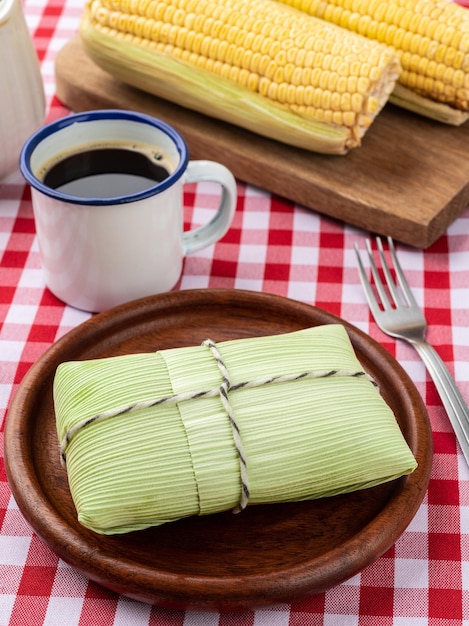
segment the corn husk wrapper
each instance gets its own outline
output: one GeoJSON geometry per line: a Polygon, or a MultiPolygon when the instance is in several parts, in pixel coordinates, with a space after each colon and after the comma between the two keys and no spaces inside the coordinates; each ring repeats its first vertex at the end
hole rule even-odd
{"type": "MultiPolygon", "coordinates": [[[[193,515],[204,515],[238,508],[242,494],[242,466],[233,426],[218,392],[223,379],[219,364],[207,345],[60,364],[54,380],[54,398],[59,442],[63,442],[70,489],[81,524],[101,534],[125,533],[193,515]],[[214,397],[201,397],[144,408],[134,408],[135,403],[148,403],[185,393],[189,395],[215,389],[214,397]],[[90,420],[104,411],[104,419],[90,420]]],[[[333,324],[275,336],[226,341],[216,345],[230,378],[229,405],[235,417],[249,485],[249,504],[255,504],[313,499],[371,487],[412,472],[417,465],[393,414],[376,387],[363,373],[344,326],[333,324]],[[261,382],[276,376],[309,374],[296,380],[261,382]],[[236,384],[248,381],[261,384],[236,388],[236,384]]]]}

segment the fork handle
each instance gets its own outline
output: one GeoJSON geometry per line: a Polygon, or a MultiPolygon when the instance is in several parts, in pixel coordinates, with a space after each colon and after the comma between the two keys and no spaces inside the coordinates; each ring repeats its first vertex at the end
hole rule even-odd
{"type": "Polygon", "coordinates": [[[439,393],[440,397],[445,408],[454,431],[462,449],[464,456],[469,464],[469,409],[460,392],[450,372],[437,352],[427,341],[426,340],[413,342],[414,347],[417,351],[425,364],[439,393]]]}

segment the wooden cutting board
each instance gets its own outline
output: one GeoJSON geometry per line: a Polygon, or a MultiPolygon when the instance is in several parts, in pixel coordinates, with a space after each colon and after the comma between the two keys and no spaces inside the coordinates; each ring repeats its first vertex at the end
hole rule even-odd
{"type": "Polygon", "coordinates": [[[457,128],[437,123],[389,105],[382,112],[364,138],[362,146],[345,156],[324,156],[290,147],[185,109],[123,84],[104,72],[89,59],[77,34],[59,51],[56,61],[56,85],[58,98],[73,111],[107,108],[130,109],[154,115],[175,126],[186,139],[192,159],[213,159],[227,165],[238,179],[267,190],[298,204],[345,222],[420,248],[425,248],[432,244],[469,205],[469,123],[457,128]]]}

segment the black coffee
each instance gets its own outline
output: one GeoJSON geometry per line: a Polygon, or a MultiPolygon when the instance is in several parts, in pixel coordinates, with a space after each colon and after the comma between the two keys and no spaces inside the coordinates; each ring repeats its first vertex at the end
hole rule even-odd
{"type": "Polygon", "coordinates": [[[90,198],[111,198],[136,193],[145,190],[166,179],[170,174],[170,170],[158,161],[165,160],[161,154],[152,152],[148,154],[131,149],[115,147],[105,147],[86,150],[67,156],[53,165],[46,173],[43,179],[44,184],[52,188],[74,196],[90,198]]]}

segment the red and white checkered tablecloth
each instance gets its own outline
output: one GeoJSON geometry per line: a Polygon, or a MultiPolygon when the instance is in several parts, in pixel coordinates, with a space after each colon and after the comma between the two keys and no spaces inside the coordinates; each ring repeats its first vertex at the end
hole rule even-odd
{"type": "MultiPolygon", "coordinates": [[[[433,431],[435,455],[427,496],[409,527],[388,552],[354,578],[328,592],[290,604],[237,614],[182,612],[153,607],[115,594],[82,577],[41,542],[24,519],[9,491],[2,455],[0,459],[0,626],[427,626],[469,626],[469,472],[434,386],[414,349],[383,335],[372,321],[359,283],[353,247],[356,241],[362,249],[368,234],[240,183],[238,209],[232,228],[221,242],[186,259],[180,289],[213,287],[242,288],[284,295],[317,306],[343,317],[382,343],[407,370],[426,402],[433,431]]],[[[38,252],[29,191],[18,173],[0,187],[0,444],[3,451],[3,435],[9,405],[26,371],[55,340],[90,316],[60,303],[45,287],[38,252]]],[[[430,324],[429,337],[455,376],[464,397],[469,402],[469,208],[430,249],[423,251],[398,244],[399,258],[430,324]]],[[[48,121],[69,113],[54,96],[54,56],[76,31],[82,11],[82,0],[26,0],[24,9],[41,64],[48,106],[48,121]]],[[[186,193],[187,223],[204,222],[206,209],[216,202],[212,187],[199,185],[186,193]]]]}

